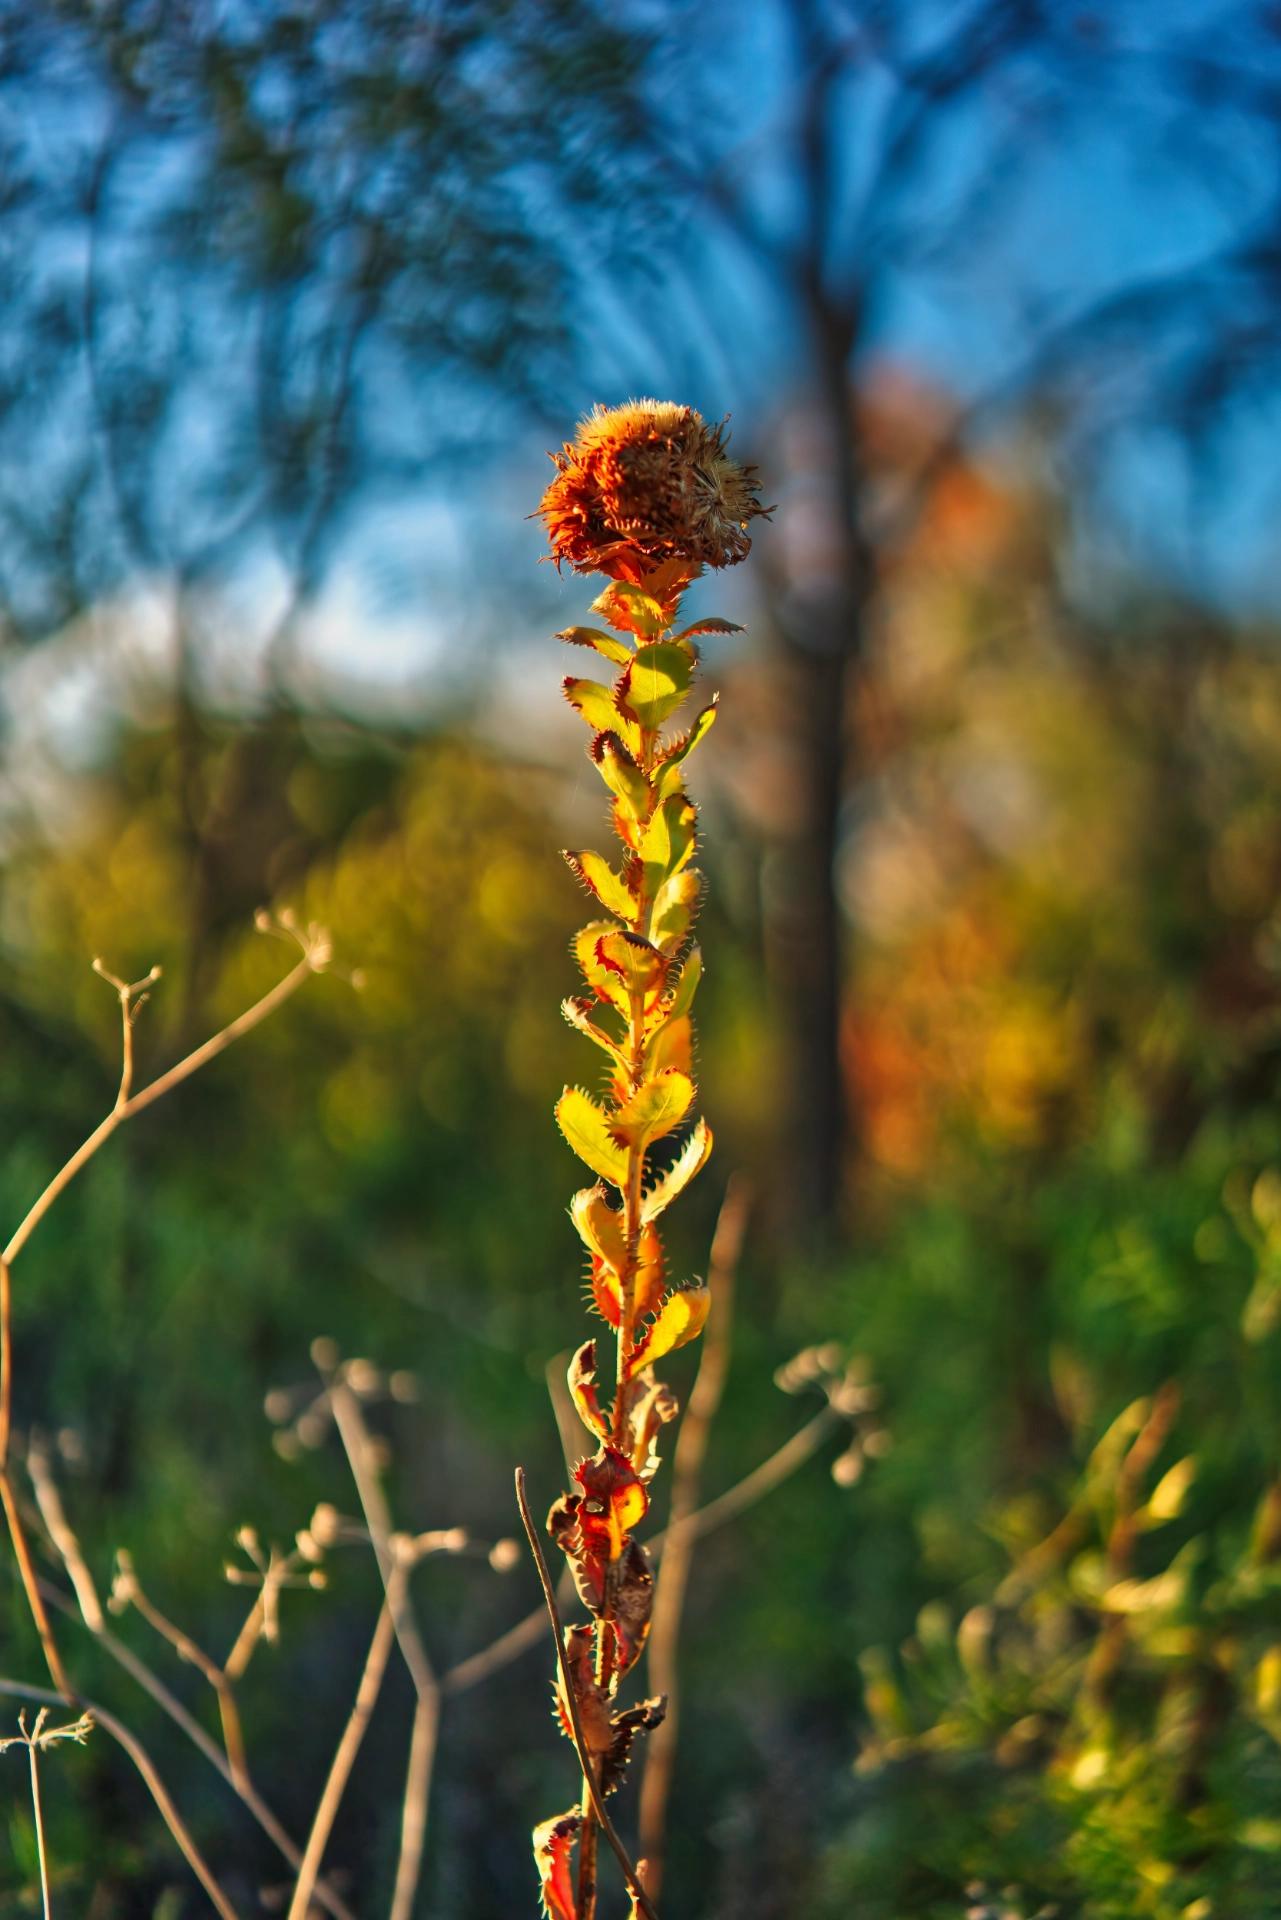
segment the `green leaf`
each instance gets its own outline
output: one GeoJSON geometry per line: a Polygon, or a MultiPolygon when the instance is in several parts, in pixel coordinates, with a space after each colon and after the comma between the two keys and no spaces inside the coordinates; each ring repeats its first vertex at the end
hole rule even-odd
{"type": "Polygon", "coordinates": [[[629,1379],[659,1359],[700,1336],[707,1319],[711,1301],[710,1290],[698,1283],[670,1292],[659,1307],[654,1319],[638,1341],[628,1359],[627,1374],[629,1379]]]}
{"type": "Polygon", "coordinates": [[[666,954],[674,953],[680,946],[693,922],[698,907],[702,884],[702,875],[696,868],[686,866],[664,883],[656,896],[651,910],[649,932],[653,944],[666,954]]]}
{"type": "Polygon", "coordinates": [[[566,643],[589,647],[616,665],[626,666],[633,656],[633,649],[627,642],[618,639],[598,628],[574,626],[560,632],[555,637],[566,643]]]}
{"type": "Polygon", "coordinates": [[[620,711],[616,704],[615,691],[599,682],[567,676],[562,683],[565,698],[595,732],[615,730],[631,751],[639,751],[640,731],[634,720],[620,711]]]}
{"type": "Polygon", "coordinates": [[[698,714],[688,731],[669,746],[662,758],[662,771],[665,775],[669,768],[678,767],[709,733],[717,717],[719,696],[714,696],[710,704],[698,714]]]}
{"type": "Polygon", "coordinates": [[[642,1224],[648,1224],[659,1217],[701,1170],[712,1150],[713,1134],[701,1117],[674,1163],[642,1198],[641,1213],[642,1224]]]}
{"type": "Polygon", "coordinates": [[[691,624],[673,637],[679,640],[687,640],[697,635],[709,633],[720,634],[729,634],[740,633],[745,630],[742,626],[719,617],[708,616],[691,624]]]}
{"type": "Polygon", "coordinates": [[[639,637],[651,637],[664,631],[668,622],[661,603],[641,588],[625,582],[613,581],[592,604],[592,610],[600,614],[614,630],[629,632],[639,637]]]}
{"type": "Polygon", "coordinates": [[[622,1189],[626,1185],[628,1155],[612,1140],[604,1110],[581,1088],[566,1088],[556,1105],[555,1113],[558,1124],[567,1142],[579,1157],[601,1177],[622,1189]]]}
{"type": "Polygon", "coordinates": [[[619,711],[648,731],[660,727],[682,702],[692,683],[695,659],[692,649],[684,643],[661,642],[640,649],[618,682],[616,697],[619,711]]]}
{"type": "Polygon", "coordinates": [[[652,792],[647,778],[616,732],[610,730],[596,734],[590,749],[592,759],[598,767],[606,784],[638,821],[644,818],[652,804],[652,792]]]}
{"type": "Polygon", "coordinates": [[[608,1204],[605,1187],[598,1185],[575,1193],[570,1205],[571,1216],[585,1246],[619,1274],[627,1261],[623,1214],[608,1204]]]}
{"type": "Polygon", "coordinates": [[[602,856],[592,851],[563,850],[563,857],[574,873],[609,912],[624,920],[633,919],[637,910],[637,904],[626,884],[602,856]]]}
{"type": "Polygon", "coordinates": [[[609,1119],[611,1138],[625,1146],[643,1149],[673,1131],[685,1117],[694,1098],[694,1084],[687,1074],[675,1069],[668,1069],[642,1084],[609,1119]]]}
{"type": "Polygon", "coordinates": [[[697,810],[682,791],[669,796],[656,811],[642,834],[639,851],[642,864],[642,886],[644,897],[654,899],[667,880],[686,866],[696,849],[697,810]]]}

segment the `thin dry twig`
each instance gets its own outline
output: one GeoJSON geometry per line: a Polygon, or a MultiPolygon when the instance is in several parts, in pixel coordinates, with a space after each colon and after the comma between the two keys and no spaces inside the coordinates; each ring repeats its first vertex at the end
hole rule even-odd
{"type": "Polygon", "coordinates": [[[693,1523],[711,1428],[722,1397],[729,1366],[735,1280],[750,1208],[750,1190],[741,1175],[732,1175],[727,1187],[712,1242],[708,1278],[714,1304],[696,1374],[674,1450],[669,1520],[646,1648],[649,1687],[668,1701],[664,1720],[648,1735],[639,1799],[639,1846],[646,1888],[654,1899],[660,1895],[664,1864],[667,1809],[675,1761],[679,1723],[678,1641],[696,1534],[693,1523]]]}
{"type": "Polygon", "coordinates": [[[331,1412],[348,1460],[380,1572],[396,1637],[415,1691],[416,1702],[403,1802],[401,1840],[389,1920],[409,1920],[420,1875],[439,1726],[441,1687],[420,1632],[408,1582],[392,1582],[398,1562],[398,1540],[374,1462],[374,1448],[358,1397],[339,1366],[328,1377],[331,1412]]]}
{"type": "Polygon", "coordinates": [[[233,1784],[239,1789],[250,1781],[239,1712],[232,1685],[225,1671],[186,1633],[156,1607],[141,1585],[130,1554],[123,1548],[117,1550],[117,1571],[112,1592],[112,1611],[130,1606],[172,1647],[181,1659],[197,1668],[213,1690],[218,1702],[224,1746],[233,1784]]]}
{"type": "Polygon", "coordinates": [[[563,1628],[552,1583],[528,1505],[523,1467],[515,1470],[516,1495],[523,1525],[536,1566],[555,1643],[564,1699],[572,1728],[573,1740],[594,1817],[616,1857],[636,1908],[648,1920],[659,1919],[633,1863],[615,1828],[600,1790],[583,1730],[573,1679],[566,1657],[563,1628]]]}
{"type": "Polygon", "coordinates": [[[375,1708],[394,1641],[395,1597],[406,1578],[406,1569],[398,1564],[392,1571],[361,1676],[354,1705],[334,1755],[309,1834],[286,1920],[306,1920],[323,1856],[349,1777],[375,1708]]]}

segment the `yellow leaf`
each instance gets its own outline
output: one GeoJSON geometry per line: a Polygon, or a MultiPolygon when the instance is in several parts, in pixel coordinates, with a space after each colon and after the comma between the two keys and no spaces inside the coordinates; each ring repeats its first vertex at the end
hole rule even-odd
{"type": "Polygon", "coordinates": [[[711,703],[698,714],[688,731],[671,744],[662,756],[660,779],[666,789],[674,779],[680,778],[675,771],[708,734],[717,717],[718,701],[715,696],[711,703]]]}
{"type": "Polygon", "coordinates": [[[633,649],[627,642],[617,639],[597,628],[574,626],[560,632],[555,637],[569,644],[587,646],[616,665],[625,666],[632,659],[633,649]]]}
{"type": "Polygon", "coordinates": [[[662,1357],[697,1338],[706,1323],[711,1301],[710,1291],[698,1283],[669,1293],[659,1307],[654,1319],[642,1335],[629,1357],[627,1370],[629,1379],[662,1357]]]}
{"type": "Polygon", "coordinates": [[[647,1224],[658,1218],[701,1170],[712,1150],[713,1134],[701,1117],[674,1163],[642,1198],[641,1221],[647,1224]]]}
{"type": "Polygon", "coordinates": [[[578,1350],[571,1361],[567,1375],[567,1384],[576,1408],[585,1426],[600,1440],[608,1439],[608,1427],[599,1404],[596,1377],[596,1345],[594,1340],[588,1340],[578,1350]]]}
{"type": "Polygon", "coordinates": [[[693,1081],[684,1073],[675,1069],[668,1069],[642,1084],[609,1119],[610,1136],[625,1146],[644,1148],[667,1135],[679,1125],[688,1111],[694,1096],[693,1081]]]}
{"type": "Polygon", "coordinates": [[[624,920],[629,920],[636,915],[637,905],[628,886],[600,854],[590,851],[563,850],[563,857],[579,879],[609,912],[624,920]]]}
{"type": "Polygon", "coordinates": [[[622,1067],[626,1067],[626,1056],[622,1048],[591,1019],[590,1015],[594,1002],[588,999],[565,998],[561,1003],[562,1014],[568,1023],[608,1053],[622,1067]]]}
{"type": "Polygon", "coordinates": [[[597,950],[603,938],[618,936],[619,930],[613,922],[594,921],[579,931],[574,938],[574,952],[585,980],[598,1000],[610,1003],[627,1019],[630,1014],[630,1000],[626,984],[617,967],[607,965],[597,950]]]}
{"type": "Polygon", "coordinates": [[[556,1106],[556,1119],[567,1142],[578,1155],[598,1175],[622,1189],[627,1181],[627,1155],[611,1138],[605,1113],[582,1088],[566,1088],[556,1106]]]}
{"type": "Polygon", "coordinates": [[[697,911],[702,887],[702,873],[690,866],[685,866],[665,881],[655,897],[650,913],[649,934],[654,946],[667,955],[674,953],[684,941],[697,911]]]}
{"type": "Polygon", "coordinates": [[[644,819],[652,804],[652,792],[645,775],[616,732],[608,731],[597,735],[591,744],[591,756],[606,784],[637,820],[644,819]]]}
{"type": "Polygon", "coordinates": [[[667,959],[653,944],[639,935],[617,928],[609,928],[598,936],[595,946],[595,959],[608,973],[619,981],[623,990],[623,1011],[629,1011],[630,997],[634,992],[651,1006],[666,984],[667,959]]]}
{"type": "Polygon", "coordinates": [[[640,730],[632,717],[619,711],[614,690],[596,681],[567,676],[562,683],[564,695],[569,703],[596,732],[616,730],[631,751],[639,750],[640,730]]]}
{"type": "Polygon", "coordinates": [[[687,1014],[663,1022],[651,1037],[646,1048],[644,1062],[646,1073],[655,1074],[667,1068],[677,1068],[686,1073],[692,1073],[692,1022],[687,1014]]]}
{"type": "Polygon", "coordinates": [[[598,1186],[581,1190],[574,1195],[570,1207],[571,1216],[582,1240],[589,1251],[601,1258],[617,1272],[621,1272],[626,1262],[626,1246],[622,1213],[609,1206],[604,1187],[598,1186]]]}
{"type": "Polygon", "coordinates": [[[659,892],[665,881],[688,864],[695,850],[697,811],[682,791],[669,796],[654,813],[642,836],[639,850],[643,869],[643,890],[646,897],[653,899],[659,892]]]}

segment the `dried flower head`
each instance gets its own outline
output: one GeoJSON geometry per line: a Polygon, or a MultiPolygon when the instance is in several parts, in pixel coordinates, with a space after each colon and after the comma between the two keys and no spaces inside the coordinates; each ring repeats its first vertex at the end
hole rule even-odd
{"type": "Polygon", "coordinates": [[[580,426],[576,438],[551,456],[558,470],[539,505],[555,561],[581,572],[601,571],[623,579],[635,579],[655,564],[670,560],[688,563],[691,575],[704,565],[717,568],[742,561],[752,545],[745,529],[752,518],[772,512],[760,505],[754,468],[741,466],[726,453],[725,423],[710,425],[691,407],[643,399],[610,410],[598,406],[580,426]]]}

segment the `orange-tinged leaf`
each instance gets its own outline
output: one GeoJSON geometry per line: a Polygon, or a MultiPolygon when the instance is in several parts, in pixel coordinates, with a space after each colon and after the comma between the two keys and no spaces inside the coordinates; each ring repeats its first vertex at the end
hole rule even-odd
{"type": "Polygon", "coordinates": [[[713,1135],[705,1120],[700,1118],[675,1161],[642,1197],[641,1218],[646,1225],[658,1218],[701,1170],[712,1150],[713,1135]]]}
{"type": "Polygon", "coordinates": [[[702,889],[702,875],[696,868],[686,866],[666,880],[655,897],[650,915],[649,932],[651,941],[662,952],[669,955],[677,951],[683,942],[696,915],[702,889]]]}
{"type": "Polygon", "coordinates": [[[605,1187],[598,1185],[576,1192],[570,1204],[570,1213],[580,1237],[589,1251],[620,1271],[625,1263],[626,1247],[623,1213],[609,1205],[605,1187]]]}
{"type": "Polygon", "coordinates": [[[586,1554],[612,1562],[617,1561],[634,1526],[643,1518],[649,1503],[646,1491],[626,1455],[611,1445],[603,1445],[593,1458],[580,1462],[573,1474],[582,1491],[576,1515],[586,1554]]]}
{"type": "Polygon", "coordinates": [[[595,681],[567,676],[562,683],[565,698],[595,732],[615,730],[631,750],[638,750],[640,737],[639,729],[633,719],[622,713],[615,703],[615,690],[595,681]]]}
{"type": "Polygon", "coordinates": [[[668,970],[667,960],[655,945],[640,935],[617,928],[610,928],[598,935],[594,950],[595,959],[606,972],[619,981],[623,989],[622,1011],[629,1012],[632,993],[641,996],[644,1001],[651,1004],[663,990],[668,970]]]}
{"type": "Polygon", "coordinates": [[[744,628],[740,625],[719,617],[709,616],[692,623],[673,637],[677,639],[688,639],[697,635],[710,633],[719,634],[730,634],[743,632],[744,628]]]}
{"type": "Polygon", "coordinates": [[[620,1676],[626,1674],[639,1658],[649,1632],[653,1602],[653,1576],[645,1550],[633,1537],[626,1541],[613,1581],[611,1619],[614,1630],[616,1656],[615,1667],[620,1676]]]}
{"type": "MultiPolygon", "coordinates": [[[[595,1678],[593,1656],[593,1630],[586,1623],[565,1628],[564,1640],[567,1666],[586,1748],[595,1759],[609,1752],[614,1743],[616,1729],[610,1713],[608,1697],[595,1678]]],[[[558,1668],[555,1686],[555,1716],[567,1738],[573,1739],[572,1723],[563,1676],[558,1668]]]]}
{"type": "Polygon", "coordinates": [[[667,880],[686,866],[695,851],[697,815],[695,807],[683,792],[679,791],[666,798],[653,814],[642,836],[639,849],[642,866],[644,896],[651,900],[655,898],[667,880]]]}
{"type": "Polygon", "coordinates": [[[605,1323],[616,1331],[621,1324],[622,1314],[621,1284],[618,1273],[611,1264],[593,1254],[590,1265],[590,1282],[593,1305],[605,1323]]]}
{"type": "Polygon", "coordinates": [[[600,1027],[591,1019],[590,1014],[596,1004],[594,1000],[583,998],[567,998],[561,1001],[561,1012],[568,1023],[608,1053],[622,1067],[626,1067],[626,1056],[623,1049],[600,1027]]]}
{"type": "Polygon", "coordinates": [[[616,684],[615,701],[620,713],[651,731],[661,726],[682,703],[692,683],[695,655],[688,643],[661,642],[640,648],[616,684]]]}
{"type": "Polygon", "coordinates": [[[645,1068],[648,1073],[654,1074],[673,1068],[687,1074],[692,1073],[693,1047],[693,1034],[692,1021],[687,1014],[665,1020],[656,1030],[648,1043],[645,1054],[645,1068]]]}
{"type": "Polygon", "coordinates": [[[632,659],[633,649],[629,644],[597,628],[573,626],[558,633],[555,637],[567,643],[589,647],[614,664],[624,666],[632,659]]]}
{"type": "Polygon", "coordinates": [[[567,1383],[576,1408],[586,1427],[600,1441],[608,1438],[608,1427],[603,1413],[599,1405],[596,1378],[596,1345],[594,1340],[588,1340],[575,1352],[567,1373],[567,1383]]]}
{"type": "Polygon", "coordinates": [[[605,783],[637,821],[643,819],[650,810],[653,796],[648,780],[616,731],[610,730],[595,735],[590,751],[605,783]]]}
{"type": "Polygon", "coordinates": [[[667,1069],[641,1085],[620,1108],[607,1119],[612,1138],[625,1146],[643,1149],[673,1131],[685,1117],[694,1098],[694,1083],[685,1073],[675,1069],[667,1069]]]}
{"type": "Polygon", "coordinates": [[[638,907],[627,885],[601,855],[589,850],[563,850],[563,857],[576,876],[609,912],[624,920],[634,917],[638,907]]]}
{"type": "Polygon", "coordinates": [[[628,1378],[634,1378],[636,1374],[659,1359],[697,1338],[705,1325],[711,1301],[710,1291],[698,1283],[671,1291],[661,1303],[653,1320],[637,1342],[628,1361],[628,1378]]]}
{"type": "Polygon", "coordinates": [[[612,922],[594,921],[579,931],[574,938],[574,952],[585,980],[597,999],[611,1004],[627,1019],[630,1014],[630,996],[619,966],[607,964],[597,951],[603,939],[615,941],[620,937],[619,930],[612,922]]]}
{"type": "Polygon", "coordinates": [[[572,1856],[581,1828],[581,1813],[576,1809],[571,1809],[541,1823],[533,1831],[532,1839],[535,1863],[539,1874],[543,1908],[550,1920],[579,1920],[577,1901],[573,1886],[572,1856]]]}
{"type": "Polygon", "coordinates": [[[661,603],[641,587],[619,581],[612,581],[592,604],[592,611],[599,613],[616,631],[628,632],[640,637],[651,637],[664,631],[669,621],[661,603]]]}
{"type": "Polygon", "coordinates": [[[627,1184],[627,1153],[615,1144],[610,1135],[606,1114],[586,1092],[578,1088],[566,1088],[556,1105],[555,1113],[558,1124],[567,1142],[592,1170],[621,1189],[627,1184]]]}
{"type": "Polygon", "coordinates": [[[650,1224],[642,1229],[638,1250],[637,1269],[633,1285],[633,1311],[636,1316],[644,1317],[653,1311],[663,1296],[666,1279],[666,1263],[661,1241],[655,1228],[650,1224]]]}

